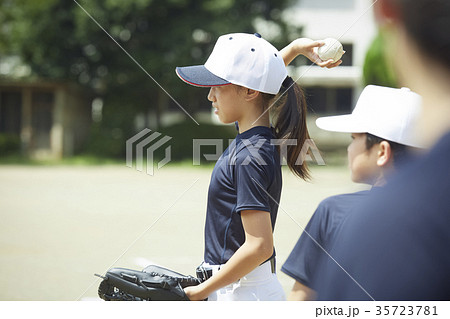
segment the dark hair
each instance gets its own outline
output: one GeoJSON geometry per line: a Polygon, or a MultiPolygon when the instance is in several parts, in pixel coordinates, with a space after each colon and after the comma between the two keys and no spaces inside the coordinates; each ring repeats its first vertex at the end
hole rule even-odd
{"type": "MultiPolygon", "coordinates": [[[[284,81],[279,95],[273,95],[265,93],[262,94],[263,102],[266,106],[272,103],[273,107],[271,108],[273,117],[274,134],[277,139],[286,140],[293,139],[297,140],[296,145],[288,145],[286,157],[287,165],[294,174],[305,180],[310,179],[310,173],[305,160],[301,160],[301,164],[297,164],[298,159],[305,155],[301,153],[305,141],[310,138],[307,128],[306,121],[307,106],[305,96],[301,88],[288,76],[284,81]]],[[[278,146],[278,150],[280,151],[281,146],[278,146]]]]}
{"type": "Polygon", "coordinates": [[[450,0],[394,0],[398,5],[404,25],[407,31],[424,53],[450,70],[450,39],[449,35],[450,25],[450,0]]]}
{"type": "Polygon", "coordinates": [[[366,149],[369,150],[376,144],[380,143],[383,141],[385,141],[389,143],[393,154],[392,160],[395,166],[398,162],[409,156],[413,152],[411,152],[414,148],[406,145],[390,141],[371,134],[370,133],[366,133],[366,149]]]}

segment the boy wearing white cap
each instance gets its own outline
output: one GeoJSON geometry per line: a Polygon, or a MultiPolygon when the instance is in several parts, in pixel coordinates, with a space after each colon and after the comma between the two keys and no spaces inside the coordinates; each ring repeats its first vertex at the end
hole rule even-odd
{"type": "MultiPolygon", "coordinates": [[[[398,89],[369,85],[363,91],[352,114],[347,115],[324,117],[317,119],[316,123],[318,127],[330,131],[351,133],[352,141],[348,148],[348,158],[351,177],[354,182],[368,184],[374,186],[383,186],[386,182],[387,177],[398,163],[412,150],[421,146],[416,136],[415,129],[420,112],[421,100],[420,96],[406,88],[398,89]]],[[[314,281],[320,275],[316,271],[320,259],[329,251],[333,237],[342,222],[354,206],[366,197],[371,191],[363,191],[350,194],[346,194],[329,197],[321,202],[309,222],[290,255],[282,267],[282,271],[296,280],[288,300],[311,300],[315,298],[314,281]]]]}

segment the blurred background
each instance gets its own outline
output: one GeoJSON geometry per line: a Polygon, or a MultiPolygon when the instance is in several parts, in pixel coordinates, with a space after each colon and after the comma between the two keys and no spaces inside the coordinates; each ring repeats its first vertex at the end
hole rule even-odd
{"type": "MultiPolygon", "coordinates": [[[[117,0],[85,1],[29,0],[1,0],[0,24],[0,156],[15,162],[19,157],[40,160],[52,160],[84,155],[122,160],[125,154],[125,141],[143,128],[164,132],[173,137],[175,159],[192,158],[191,148],[176,147],[195,138],[233,137],[234,131],[217,124],[212,114],[210,103],[206,98],[207,91],[183,85],[174,72],[176,66],[204,64],[219,35],[232,32],[258,32],[280,49],[297,37],[308,37],[316,40],[330,37],[339,38],[346,52],[341,67],[332,70],[322,69],[299,57],[289,72],[306,91],[311,118],[321,115],[351,112],[362,89],[367,84],[380,84],[395,86],[395,80],[383,57],[382,38],[378,35],[371,10],[371,0],[267,0],[263,1],[245,0],[170,1],[148,0],[121,1],[117,0]],[[173,98],[165,92],[121,49],[120,44],[173,98]],[[179,108],[175,100],[202,125],[198,126],[179,108]]],[[[309,125],[314,137],[324,147],[337,145],[326,141],[337,134],[325,134],[325,141],[313,125],[309,125]]]]}
{"type": "MultiPolygon", "coordinates": [[[[233,125],[221,125],[216,119],[206,98],[208,90],[190,87],[179,80],[174,71],[176,66],[204,64],[219,35],[234,32],[257,32],[280,49],[296,38],[307,37],[316,40],[332,37],[340,40],[346,50],[341,67],[323,70],[300,56],[290,67],[289,73],[305,89],[309,111],[309,130],[327,165],[323,167],[311,163],[314,181],[308,184],[292,177],[286,170],[282,205],[288,208],[277,227],[291,230],[277,233],[279,265],[284,261],[320,200],[331,195],[362,188],[351,183],[346,166],[346,148],[350,140],[348,135],[319,131],[313,121],[319,116],[351,112],[363,87],[369,83],[396,87],[396,81],[383,51],[383,33],[376,29],[370,0],[203,0],[100,0],[96,1],[20,0],[0,0],[0,214],[2,221],[0,228],[0,300],[81,300],[96,297],[93,272],[103,273],[112,265],[137,269],[152,261],[191,274],[202,258],[202,235],[208,181],[213,163],[206,162],[200,167],[192,165],[192,139],[221,138],[226,142],[237,134],[233,125]],[[170,136],[172,163],[152,176],[125,167],[126,141],[145,128],[170,136]],[[170,236],[180,236],[169,245],[170,251],[158,248],[175,224],[178,228],[170,236]],[[27,283],[20,283],[10,274],[19,270],[34,272],[27,283]],[[178,245],[187,235],[193,243],[187,247],[178,245]],[[124,252],[140,233],[143,239],[124,252]],[[180,225],[191,225],[189,234],[182,230],[180,225]],[[306,200],[298,200],[301,192],[306,200]],[[170,213],[173,209],[184,214],[170,213]]],[[[288,290],[293,281],[282,277],[284,287],[288,290]]]]}

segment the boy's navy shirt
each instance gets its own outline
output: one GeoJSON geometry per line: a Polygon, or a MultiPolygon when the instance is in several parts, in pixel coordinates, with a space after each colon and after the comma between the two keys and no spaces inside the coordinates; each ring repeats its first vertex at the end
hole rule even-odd
{"type": "Polygon", "coordinates": [[[370,191],[362,191],[354,193],[344,194],[329,197],[323,200],[318,206],[292,251],[281,269],[283,272],[309,288],[313,288],[312,283],[316,275],[318,265],[320,258],[327,254],[333,243],[333,239],[338,229],[343,221],[350,213],[355,205],[356,205],[366,198],[370,191]]]}
{"type": "Polygon", "coordinates": [[[354,212],[343,222],[330,253],[336,262],[326,258],[322,259],[318,271],[321,275],[317,279],[318,300],[450,300],[450,172],[450,133],[447,133],[428,153],[401,170],[385,186],[374,192],[365,200],[355,207],[354,212]],[[347,275],[340,267],[346,270],[347,275]]]}
{"type": "Polygon", "coordinates": [[[270,127],[257,126],[237,135],[218,160],[213,170],[209,187],[205,231],[205,244],[204,261],[210,264],[218,265],[226,263],[245,241],[245,234],[242,223],[240,212],[246,210],[257,210],[270,212],[273,232],[277,215],[282,185],[282,180],[280,160],[280,156],[275,145],[272,145],[271,140],[275,138],[270,127]]]}

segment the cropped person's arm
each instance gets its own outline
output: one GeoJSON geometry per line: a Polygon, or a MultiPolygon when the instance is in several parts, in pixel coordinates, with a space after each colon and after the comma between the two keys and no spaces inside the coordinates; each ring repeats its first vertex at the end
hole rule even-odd
{"type": "Polygon", "coordinates": [[[316,64],[321,67],[333,68],[341,64],[343,60],[335,61],[331,59],[325,61],[321,60],[320,58],[314,50],[315,47],[320,47],[324,45],[324,43],[319,41],[314,41],[310,39],[306,38],[298,38],[293,41],[288,45],[280,51],[286,66],[290,64],[298,55],[303,55],[316,64]]]}
{"type": "Polygon", "coordinates": [[[294,285],[289,295],[288,296],[288,300],[291,301],[308,301],[315,300],[316,296],[316,292],[312,289],[301,283],[297,281],[295,281],[294,285]]]}
{"type": "Polygon", "coordinates": [[[253,210],[241,211],[241,217],[245,234],[245,242],[234,254],[228,261],[214,276],[197,286],[193,286],[185,288],[186,295],[192,300],[204,300],[213,292],[236,281],[249,273],[273,255],[273,239],[271,221],[269,212],[253,210]]]}

